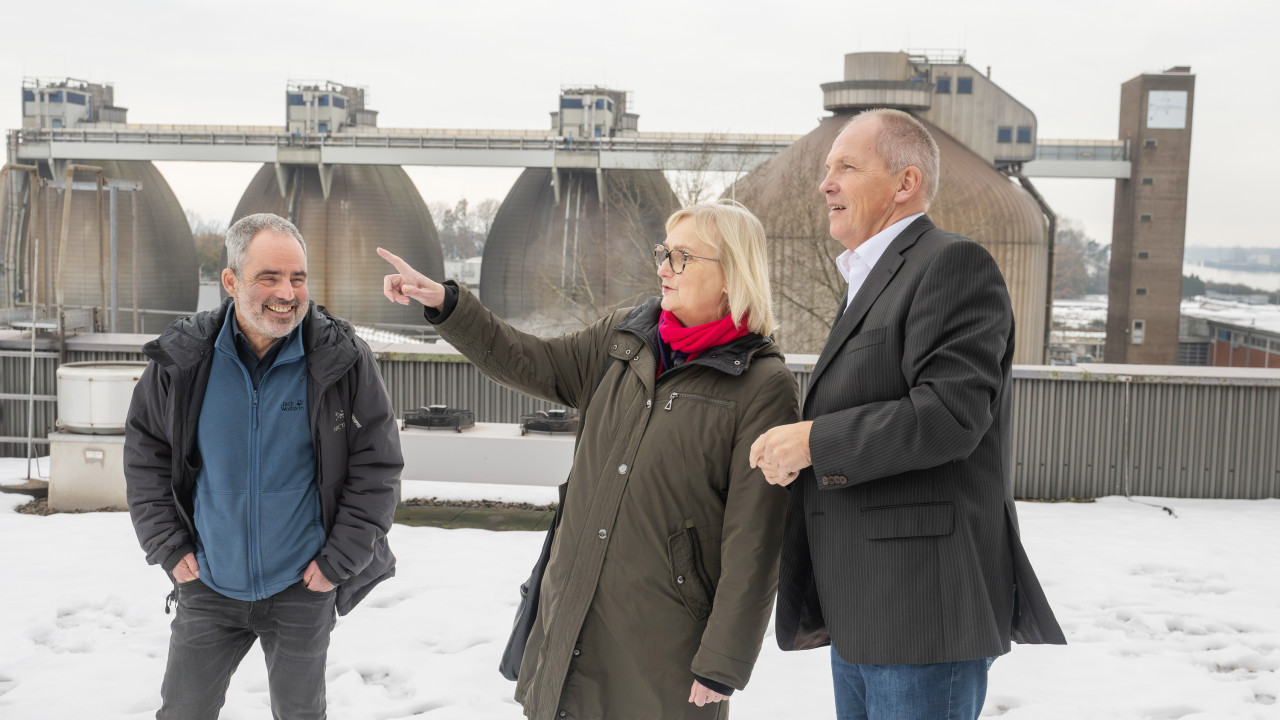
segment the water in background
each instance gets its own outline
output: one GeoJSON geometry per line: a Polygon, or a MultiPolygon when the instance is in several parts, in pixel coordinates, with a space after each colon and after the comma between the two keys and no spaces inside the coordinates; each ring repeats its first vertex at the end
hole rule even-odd
{"type": "Polygon", "coordinates": [[[1280,272],[1257,272],[1210,267],[1198,264],[1184,263],[1183,270],[1183,275],[1195,275],[1206,281],[1241,284],[1272,293],[1280,292],[1280,272]]]}

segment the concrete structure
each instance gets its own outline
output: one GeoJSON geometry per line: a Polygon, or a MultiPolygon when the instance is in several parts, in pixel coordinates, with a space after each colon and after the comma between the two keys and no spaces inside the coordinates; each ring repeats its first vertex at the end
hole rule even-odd
{"type": "MultiPolygon", "coordinates": [[[[480,296],[486,306],[500,316],[532,331],[552,333],[592,323],[612,306],[632,303],[659,290],[652,258],[652,247],[665,238],[665,219],[679,204],[661,170],[622,170],[551,168],[528,168],[522,173],[501,205],[486,241],[481,270],[483,284],[480,296]]],[[[594,88],[565,90],[560,99],[561,112],[552,114],[553,123],[562,123],[593,116],[591,128],[606,138],[634,132],[638,117],[625,112],[625,93],[594,88]],[[599,126],[599,117],[607,118],[613,125],[599,126]],[[587,112],[587,104],[600,107],[587,112]]]]}
{"type": "Polygon", "coordinates": [[[836,113],[822,120],[819,127],[740,181],[732,194],[760,217],[771,241],[771,265],[781,300],[779,341],[786,352],[819,352],[846,288],[832,261],[843,249],[829,237],[826,210],[815,193],[828,150],[845,121],[867,107],[897,106],[918,116],[932,132],[942,154],[940,188],[929,215],[939,226],[971,237],[990,251],[1004,274],[1014,309],[1017,335],[1015,363],[1045,363],[1049,265],[1048,223],[1035,196],[1013,182],[996,167],[1013,170],[1034,152],[1034,144],[998,143],[1000,126],[1029,128],[1034,140],[1034,116],[980,73],[950,56],[937,63],[904,53],[856,53],[845,57],[846,80],[824,85],[825,108],[836,113]],[[946,93],[938,90],[942,76],[957,82],[941,84],[946,93]],[[961,138],[976,143],[978,151],[968,146],[961,138]],[[961,94],[958,79],[967,79],[961,94]]]}
{"type": "Polygon", "coordinates": [[[365,89],[327,81],[290,81],[286,91],[286,124],[288,132],[295,136],[303,135],[336,133],[355,128],[376,128],[377,111],[366,108],[364,101],[365,89]]]}
{"type": "Polygon", "coordinates": [[[870,107],[895,107],[912,112],[922,119],[941,129],[991,165],[998,167],[1035,160],[1036,146],[1036,119],[1033,112],[975,68],[965,63],[964,53],[910,54],[901,51],[852,53],[845,56],[845,81],[822,85],[825,108],[832,111],[853,110],[870,107]]]}
{"type": "Polygon", "coordinates": [[[98,84],[76,79],[56,79],[28,78],[23,82],[22,95],[23,129],[57,129],[78,127],[93,123],[125,123],[127,109],[114,106],[114,87],[109,84],[98,84]]]}
{"type": "Polygon", "coordinates": [[[585,88],[564,88],[561,93],[558,111],[551,112],[551,127],[555,134],[567,140],[628,136],[636,136],[638,131],[638,115],[627,111],[628,93],[596,86],[585,88]]]}
{"type": "Polygon", "coordinates": [[[1271,304],[1259,304],[1206,297],[1182,300],[1179,330],[1178,365],[1206,365],[1220,367],[1280,368],[1280,306],[1271,304]]]}
{"type": "Polygon", "coordinates": [[[1106,358],[1111,363],[1174,364],[1178,359],[1179,320],[1195,78],[1187,67],[1175,67],[1165,72],[1139,75],[1122,85],[1119,137],[1130,145],[1131,178],[1116,181],[1110,268],[1106,358]]]}
{"type": "MultiPolygon", "coordinates": [[[[116,285],[115,318],[102,311],[98,319],[100,327],[132,328],[132,307],[139,307],[139,329],[156,333],[176,315],[194,311],[197,300],[198,269],[190,226],[172,190],[151,161],[95,158],[90,164],[101,173],[77,172],[70,191],[65,187],[68,167],[88,162],[72,155],[31,159],[41,179],[35,188],[28,173],[7,173],[0,196],[0,256],[4,306],[36,304],[44,307],[43,317],[51,317],[60,292],[64,307],[110,307],[109,285],[116,285]],[[116,192],[115,208],[107,207],[108,198],[98,198],[96,180],[137,191],[116,192]],[[114,217],[117,231],[115,261],[110,258],[110,220],[114,217]],[[36,239],[39,243],[39,258],[35,257],[36,239]]],[[[28,79],[22,88],[24,132],[91,132],[125,121],[126,109],[114,105],[113,87],[74,79],[54,80],[28,79]]]]}
{"type": "Polygon", "coordinates": [[[522,435],[519,424],[481,422],[466,430],[430,430],[419,427],[402,427],[400,441],[404,462],[403,480],[442,481],[515,485],[556,486],[565,481],[572,464],[575,441],[574,433],[553,435],[533,433],[522,435]]]}
{"type": "Polygon", "coordinates": [[[378,290],[390,267],[376,255],[376,247],[385,247],[431,277],[443,276],[443,256],[435,226],[419,193],[404,169],[394,166],[337,166],[320,169],[307,165],[283,167],[286,191],[282,197],[278,168],[265,164],[251,181],[235,210],[233,221],[252,213],[272,212],[294,221],[308,243],[308,286],[311,299],[353,323],[420,326],[423,322],[420,308],[389,303],[378,290]],[[323,189],[327,177],[328,193],[323,189]]]}

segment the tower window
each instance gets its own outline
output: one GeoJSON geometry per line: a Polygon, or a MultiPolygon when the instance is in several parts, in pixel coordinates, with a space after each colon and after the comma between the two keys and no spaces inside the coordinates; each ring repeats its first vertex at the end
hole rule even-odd
{"type": "Polygon", "coordinates": [[[1148,214],[1141,214],[1140,217],[1141,222],[1152,222],[1152,215],[1148,214]]]}
{"type": "Polygon", "coordinates": [[[1032,142],[1032,128],[1029,126],[1019,126],[1017,129],[1017,142],[1023,144],[1028,144],[1032,142]]]}
{"type": "Polygon", "coordinates": [[[1136,294],[1140,296],[1144,296],[1148,293],[1146,288],[1137,288],[1136,290],[1136,294]]]}
{"type": "Polygon", "coordinates": [[[1138,253],[1138,259],[1144,259],[1144,260],[1149,258],[1149,253],[1145,251],[1143,251],[1138,253]]]}
{"type": "Polygon", "coordinates": [[[957,94],[972,94],[972,87],[973,79],[970,77],[961,77],[957,79],[957,94]]]}
{"type": "Polygon", "coordinates": [[[1008,143],[1012,142],[1013,136],[1013,127],[1002,126],[997,129],[997,143],[1008,143]]]}
{"type": "Polygon", "coordinates": [[[1153,185],[1153,178],[1142,178],[1141,183],[1142,185],[1147,186],[1153,185]]]}
{"type": "Polygon", "coordinates": [[[1132,321],[1131,342],[1134,345],[1143,345],[1145,331],[1144,326],[1145,325],[1144,320],[1136,319],[1132,321]]]}
{"type": "Polygon", "coordinates": [[[951,77],[939,77],[936,82],[936,93],[943,94],[951,94],[951,77]]]}
{"type": "Polygon", "coordinates": [[[1148,139],[1144,141],[1144,147],[1149,148],[1153,148],[1157,147],[1157,141],[1154,139],[1148,139]]]}

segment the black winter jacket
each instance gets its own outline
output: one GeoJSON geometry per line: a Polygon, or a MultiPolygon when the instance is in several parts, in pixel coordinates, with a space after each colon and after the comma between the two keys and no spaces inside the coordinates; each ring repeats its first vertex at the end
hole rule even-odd
{"type": "MultiPolygon", "coordinates": [[[[337,611],[345,616],[376,584],[395,574],[395,560],[386,539],[399,498],[399,481],[403,464],[395,415],[370,348],[356,336],[351,325],[312,303],[303,322],[303,341],[308,363],[308,402],[326,542],[315,560],[326,578],[338,585],[337,611]]],[[[169,572],[186,553],[194,551],[193,493],[202,458],[194,440],[217,337],[232,303],[228,298],[219,308],[177,320],[142,350],[151,360],[135,388],[127,420],[124,456],[128,505],[136,532],[150,564],[159,564],[169,572]]]]}

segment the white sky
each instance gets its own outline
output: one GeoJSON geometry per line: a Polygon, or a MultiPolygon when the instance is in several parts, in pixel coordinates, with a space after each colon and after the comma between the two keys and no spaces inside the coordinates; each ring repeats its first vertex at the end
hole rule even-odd
{"type": "MultiPolygon", "coordinates": [[[[1280,194],[1273,126],[1280,104],[1268,67],[1280,5],[1264,0],[1223,0],[1210,4],[1185,0],[1078,0],[1068,3],[924,0],[906,4],[651,0],[621,9],[611,4],[569,3],[393,1],[355,4],[330,0],[284,4],[228,0],[219,3],[68,0],[53,6],[25,2],[6,9],[6,40],[0,54],[0,94],[11,93],[0,108],[4,129],[20,125],[18,92],[23,76],[68,76],[115,84],[117,104],[129,108],[129,121],[143,123],[283,124],[285,83],[291,79],[325,79],[365,86],[383,127],[547,128],[561,83],[595,83],[632,91],[642,131],[808,133],[823,114],[820,83],[842,80],[844,53],[925,48],[964,48],[971,63],[1036,112],[1041,138],[1116,138],[1120,84],[1142,72],[1189,64],[1197,77],[1187,244],[1280,246],[1271,222],[1248,210],[1280,194]]],[[[168,163],[160,166],[184,205],[206,217],[228,220],[256,165],[168,163]]],[[[1037,183],[1059,214],[1081,220],[1094,238],[1110,242],[1112,180],[1042,180],[1037,183]]],[[[503,197],[518,170],[420,168],[409,171],[428,202],[503,197]]]]}

